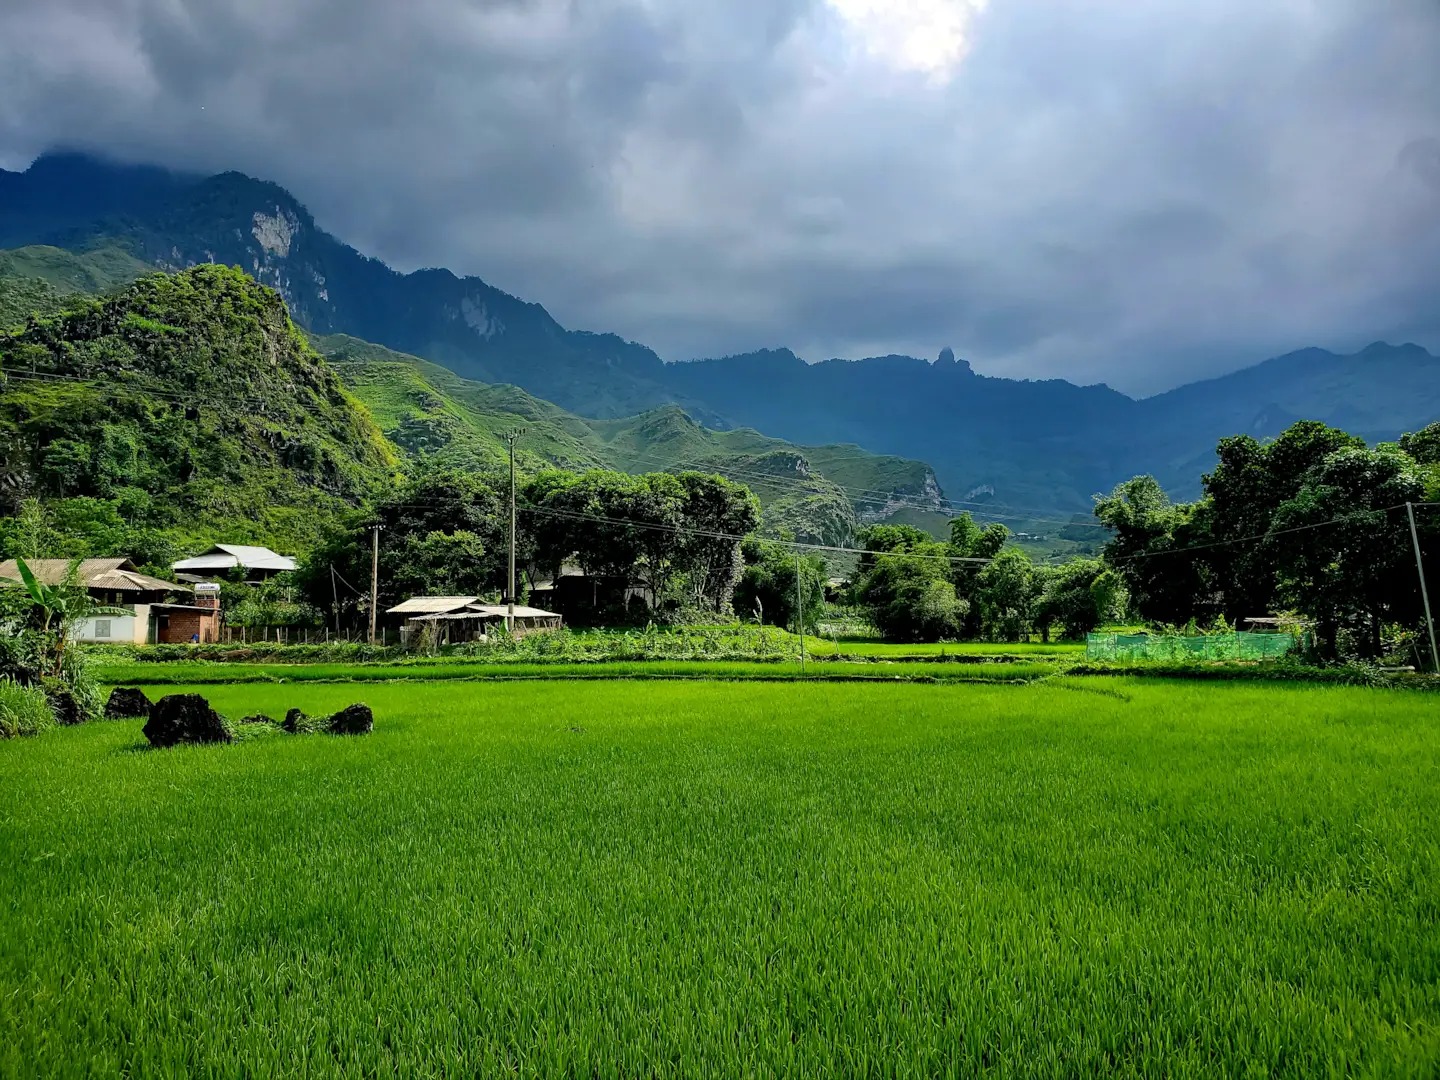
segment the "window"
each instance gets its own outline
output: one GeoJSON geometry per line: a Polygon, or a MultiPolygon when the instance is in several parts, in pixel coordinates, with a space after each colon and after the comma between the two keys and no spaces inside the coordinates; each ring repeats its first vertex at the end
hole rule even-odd
{"type": "Polygon", "coordinates": [[[110,638],[112,633],[112,621],[107,619],[97,619],[95,623],[95,636],[98,638],[110,638]]]}

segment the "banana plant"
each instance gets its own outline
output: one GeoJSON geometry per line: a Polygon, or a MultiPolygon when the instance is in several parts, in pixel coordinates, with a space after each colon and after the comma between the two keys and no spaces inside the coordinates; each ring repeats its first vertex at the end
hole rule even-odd
{"type": "Polygon", "coordinates": [[[75,582],[79,561],[71,564],[63,581],[52,585],[40,581],[23,558],[17,558],[16,562],[23,586],[34,607],[40,611],[42,618],[41,632],[48,639],[53,639],[54,643],[50,674],[57,677],[62,670],[64,657],[74,626],[85,618],[104,615],[121,616],[132,614],[128,609],[97,604],[89,594],[75,582]]]}

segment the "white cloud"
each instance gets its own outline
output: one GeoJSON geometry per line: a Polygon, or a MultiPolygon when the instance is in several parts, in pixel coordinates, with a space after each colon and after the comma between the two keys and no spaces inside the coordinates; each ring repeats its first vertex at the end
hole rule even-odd
{"type": "Polygon", "coordinates": [[[985,7],[988,0],[826,0],[829,6],[839,14],[863,51],[900,70],[919,72],[938,80],[950,78],[970,47],[972,21],[985,7]]]}

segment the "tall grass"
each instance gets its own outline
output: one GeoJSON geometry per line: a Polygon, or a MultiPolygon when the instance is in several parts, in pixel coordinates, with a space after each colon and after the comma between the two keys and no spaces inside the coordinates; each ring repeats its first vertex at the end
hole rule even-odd
{"type": "Polygon", "coordinates": [[[1434,1076],[1440,1068],[1440,739],[1427,696],[1353,688],[1064,679],[1027,686],[621,683],[231,686],[204,689],[229,716],[299,707],[319,716],[362,696],[376,710],[377,731],[365,740],[267,740],[232,746],[137,753],[138,721],[77,728],[0,746],[0,1075],[821,1076],[1434,1076]]]}
{"type": "Polygon", "coordinates": [[[0,739],[38,735],[54,727],[56,723],[54,714],[43,690],[38,687],[23,686],[8,677],[0,677],[0,739]]]}

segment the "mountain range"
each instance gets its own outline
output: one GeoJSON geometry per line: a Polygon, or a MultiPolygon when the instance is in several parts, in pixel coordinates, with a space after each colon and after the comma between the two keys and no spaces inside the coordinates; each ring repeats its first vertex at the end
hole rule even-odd
{"type": "Polygon", "coordinates": [[[319,229],[310,213],[282,187],[233,172],[205,177],[106,162],[73,153],[40,157],[25,173],[0,172],[0,248],[51,245],[132,270],[136,264],[172,270],[210,261],[239,266],[281,294],[297,322],[319,339],[342,334],[428,361],[475,383],[512,385],[581,419],[610,421],[676,405],[692,423],[711,431],[748,428],[801,445],[855,444],[871,452],[929,463],[948,497],[941,507],[979,509],[1021,525],[1088,511],[1093,495],[1136,473],[1153,472],[1178,498],[1195,495],[1218,438],[1241,432],[1268,437],[1299,418],[1324,420],[1372,440],[1390,439],[1440,418],[1440,360],[1418,346],[1377,344],[1349,356],[1308,348],[1229,374],[1138,401],[1106,386],[987,377],[947,349],[934,361],[902,356],[806,363],[786,348],[694,362],[666,363],[650,349],[616,335],[566,329],[544,310],[477,279],[434,268],[403,275],[319,229]]]}

